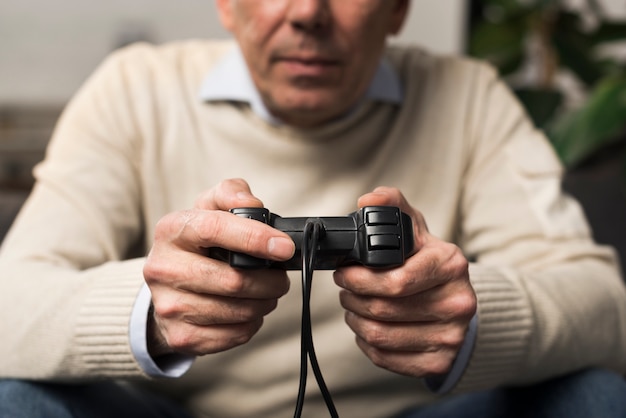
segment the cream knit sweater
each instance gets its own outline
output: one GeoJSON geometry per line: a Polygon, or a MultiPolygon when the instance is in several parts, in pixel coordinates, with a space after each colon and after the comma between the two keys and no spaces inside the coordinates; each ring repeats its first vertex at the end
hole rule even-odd
{"type": "MultiPolygon", "coordinates": [[[[188,373],[177,380],[146,380],[129,349],[128,324],[135,297],[142,284],[143,253],[150,247],[155,223],[168,212],[192,206],[196,195],[226,178],[243,177],[270,210],[283,216],[344,215],[355,209],[357,197],[379,185],[397,186],[425,216],[431,233],[458,244],[472,261],[469,272],[479,300],[478,335],[471,360],[457,388],[467,390],[533,382],[587,366],[602,366],[626,370],[626,292],[609,249],[594,245],[579,206],[559,191],[561,167],[541,133],[536,131],[491,68],[468,60],[433,56],[412,48],[389,48],[388,55],[405,86],[406,100],[402,108],[380,103],[365,103],[348,118],[310,132],[268,124],[243,105],[200,102],[198,94],[202,78],[232,45],[228,42],[191,41],[159,46],[137,45],[119,52],[106,61],[70,103],[56,130],[45,160],[36,170],[37,185],[4,243],[0,257],[0,377],[66,380],[127,377],[183,399],[201,417],[287,417],[293,410],[298,380],[300,307],[298,274],[294,272],[292,288],[249,344],[226,352],[197,359],[188,373]]],[[[373,366],[357,347],[338,303],[338,290],[327,272],[315,272],[312,307],[317,355],[340,414],[347,417],[382,417],[433,398],[418,379],[399,376],[373,366]]],[[[313,380],[304,412],[313,418],[327,415],[313,380]]]]}

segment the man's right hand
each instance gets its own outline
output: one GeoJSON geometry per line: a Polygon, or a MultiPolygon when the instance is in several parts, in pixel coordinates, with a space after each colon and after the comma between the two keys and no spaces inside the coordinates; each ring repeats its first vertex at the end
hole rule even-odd
{"type": "Polygon", "coordinates": [[[272,269],[250,270],[236,270],[226,263],[207,257],[207,248],[218,247],[276,261],[286,261],[294,255],[295,245],[288,235],[263,223],[233,215],[227,211],[235,207],[263,207],[262,202],[251,194],[248,184],[243,179],[225,181],[200,196],[193,209],[176,212],[164,216],[157,224],[152,248],[147,258],[143,271],[145,280],[152,292],[153,314],[148,320],[148,349],[153,357],[174,352],[197,356],[223,351],[248,342],[261,327],[264,316],[275,309],[279,298],[288,291],[290,282],[285,271],[272,269]]]}

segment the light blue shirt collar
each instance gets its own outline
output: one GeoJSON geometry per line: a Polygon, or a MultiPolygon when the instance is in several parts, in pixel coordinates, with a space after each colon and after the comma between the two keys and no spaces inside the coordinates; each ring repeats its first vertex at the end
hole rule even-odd
{"type": "MultiPolygon", "coordinates": [[[[236,101],[249,103],[253,111],[262,118],[272,123],[280,124],[279,120],[272,116],[264,104],[253,82],[242,54],[240,48],[236,47],[217,64],[205,78],[201,86],[200,97],[203,101],[236,101]]],[[[389,62],[383,58],[380,63],[369,87],[363,99],[398,104],[402,103],[404,96],[402,86],[397,74],[389,62]]]]}

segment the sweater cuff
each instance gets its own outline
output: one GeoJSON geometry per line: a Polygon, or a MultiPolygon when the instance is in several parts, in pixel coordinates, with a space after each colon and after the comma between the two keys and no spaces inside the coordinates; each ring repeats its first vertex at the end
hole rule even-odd
{"type": "Polygon", "coordinates": [[[132,353],[129,340],[129,323],[133,306],[138,293],[143,283],[143,258],[122,262],[109,263],[90,270],[83,279],[89,282],[90,289],[85,298],[76,323],[75,350],[79,362],[85,367],[90,377],[123,377],[142,376],[143,374],[132,353]]]}
{"type": "Polygon", "coordinates": [[[455,391],[473,391],[493,388],[511,381],[511,376],[517,376],[527,357],[529,342],[533,327],[532,309],[515,273],[490,266],[470,264],[470,277],[478,299],[478,323],[477,336],[473,353],[466,370],[455,391]]]}

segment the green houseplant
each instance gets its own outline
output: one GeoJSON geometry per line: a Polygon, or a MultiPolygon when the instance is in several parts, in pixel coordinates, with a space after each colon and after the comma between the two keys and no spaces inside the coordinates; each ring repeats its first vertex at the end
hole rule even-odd
{"type": "Polygon", "coordinates": [[[619,254],[626,272],[626,66],[624,54],[626,38],[626,21],[609,20],[599,0],[585,0],[583,10],[571,10],[563,0],[472,0],[467,52],[471,55],[491,62],[507,80],[537,126],[545,131],[565,166],[564,189],[580,200],[599,242],[613,245],[619,254]],[[623,49],[617,53],[607,53],[606,48],[620,43],[623,49]],[[579,100],[571,100],[573,86],[579,100]],[[564,87],[564,77],[571,82],[564,87]]]}
{"type": "Polygon", "coordinates": [[[626,21],[608,21],[599,0],[587,0],[585,11],[572,11],[563,0],[475,0],[472,5],[468,54],[491,61],[507,79],[537,125],[546,131],[566,167],[573,167],[581,163],[598,151],[619,141],[626,142],[626,64],[610,54],[600,54],[609,45],[626,40],[626,21]],[[559,77],[565,73],[571,75],[579,84],[586,97],[585,102],[572,106],[566,99],[567,93],[559,84],[559,77]],[[519,76],[526,69],[526,76],[519,76]]]}

